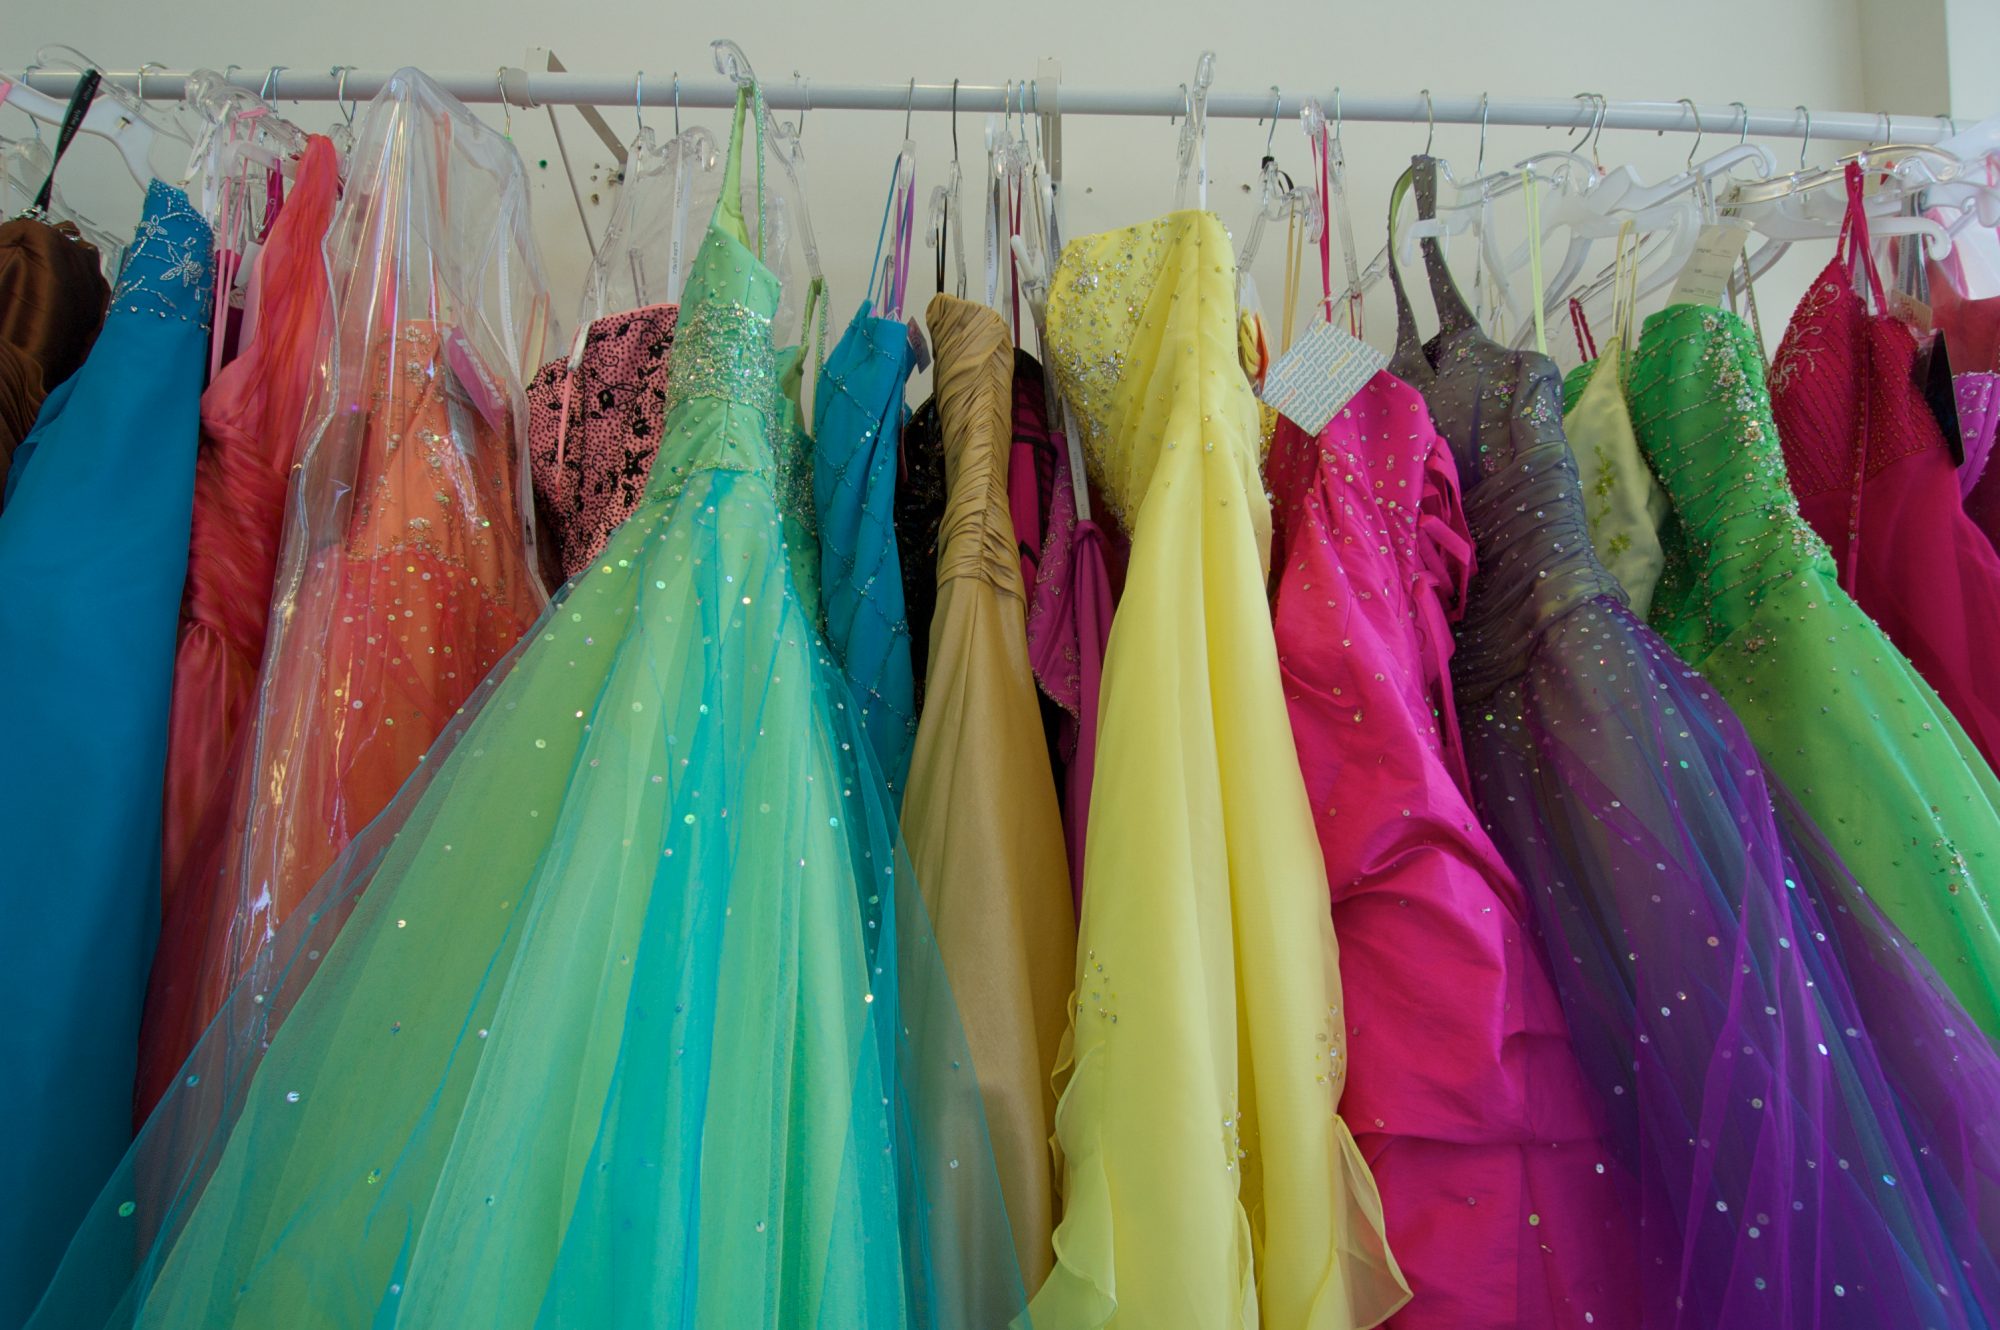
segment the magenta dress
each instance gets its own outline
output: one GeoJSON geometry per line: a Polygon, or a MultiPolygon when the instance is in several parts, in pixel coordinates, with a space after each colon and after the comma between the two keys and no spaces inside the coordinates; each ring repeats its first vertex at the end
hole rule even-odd
{"type": "Polygon", "coordinates": [[[1471,579],[1473,547],[1459,506],[1457,470],[1415,389],[1379,372],[1316,439],[1281,419],[1266,468],[1275,506],[1276,636],[1288,707],[1332,890],[1351,1058],[1343,1109],[1381,1189],[1390,1241],[1414,1294],[1394,1323],[1400,1330],[1615,1324],[1612,1293],[1632,1252],[1593,1092],[1576,1060],[1547,964],[1529,928],[1529,900],[1470,807],[1449,676],[1453,617],[1471,579]]]}
{"type": "Polygon", "coordinates": [[[1124,566],[1122,539],[1089,520],[1078,519],[1067,438],[1049,424],[1041,367],[1017,350],[1014,384],[1014,438],[1009,477],[1010,502],[1029,600],[1027,629],[1030,663],[1041,690],[1056,710],[1051,756],[1059,790],[1072,886],[1080,909],[1086,828],[1095,764],[1098,708],[1103,666],[1116,600],[1114,576],[1124,566]]]}
{"type": "Polygon", "coordinates": [[[2000,659],[2000,554],[1965,512],[1955,467],[1941,431],[1913,379],[1917,345],[1909,329],[1886,312],[1870,313],[1854,284],[1864,270],[1880,311],[1887,310],[1860,202],[1861,170],[1849,167],[1850,207],[1841,250],[1821,273],[1794,315],[1771,369],[1771,405],[1791,482],[1802,514],[1833,551],[1841,584],[1929,682],[1990,764],[2000,761],[2000,695],[1991,687],[1993,662],[2000,659]]]}

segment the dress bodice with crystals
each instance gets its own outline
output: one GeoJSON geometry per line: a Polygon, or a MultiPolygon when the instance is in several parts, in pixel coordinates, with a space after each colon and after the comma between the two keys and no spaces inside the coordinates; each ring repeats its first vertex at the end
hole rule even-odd
{"type": "Polygon", "coordinates": [[[1926,956],[1983,1028],[2000,1032],[2000,927],[1994,894],[2000,875],[2000,783],[1935,693],[1839,585],[1829,549],[1802,517],[1787,479],[1756,343],[1739,318],[1716,308],[1676,304],[1648,318],[1630,378],[1635,430],[1676,511],[1667,529],[1668,570],[1652,610],[1655,626],[1734,708],[1760,752],[1893,921],[1926,956]]]}
{"type": "Polygon", "coordinates": [[[1056,1120],[1065,1184],[1055,1270],[1031,1307],[1037,1328],[1178,1326],[1193,1330],[1374,1326],[1404,1302],[1408,1291],[1385,1245],[1375,1184],[1337,1108],[1346,1070],[1344,1013],[1325,873],[1294,751],[1264,591],[1270,512],[1257,469],[1257,406],[1238,360],[1234,264],[1229,239],[1214,215],[1185,211],[1148,224],[1070,242],[1052,281],[1047,318],[1049,355],[1109,504],[1133,534],[1131,562],[1105,660],[1087,855],[1066,1081],[1056,1120]]]}
{"type": "MultiPolygon", "coordinates": [[[[1424,246],[1425,265],[1440,309],[1441,330],[1429,344],[1419,345],[1399,271],[1391,270],[1399,300],[1398,347],[1390,369],[1421,392],[1440,432],[1452,447],[1461,478],[1466,519],[1478,552],[1478,568],[1459,630],[1453,674],[1463,706],[1521,674],[1539,629],[1586,600],[1607,595],[1622,602],[1625,595],[1592,550],[1577,468],[1563,433],[1561,377],[1555,363],[1542,353],[1513,351],[1480,331],[1431,241],[1424,246]]],[[[1434,202],[1435,171],[1418,170],[1414,177],[1420,207],[1428,211],[1434,202]]]]}

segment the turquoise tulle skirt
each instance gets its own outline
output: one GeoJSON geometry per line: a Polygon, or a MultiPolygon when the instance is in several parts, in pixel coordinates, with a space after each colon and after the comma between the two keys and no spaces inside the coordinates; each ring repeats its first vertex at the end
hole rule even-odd
{"type": "Polygon", "coordinates": [[[40,1326],[409,1326],[996,1327],[1015,1319],[1025,1302],[959,1022],[856,709],[788,578],[779,516],[761,475],[705,470],[638,511],[466,708],[389,810],[351,847],[232,999],[86,1220],[33,1324],[40,1326]]]}

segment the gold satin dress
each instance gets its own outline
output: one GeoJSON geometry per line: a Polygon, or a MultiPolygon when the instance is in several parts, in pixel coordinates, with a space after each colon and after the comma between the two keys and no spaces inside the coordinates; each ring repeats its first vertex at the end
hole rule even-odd
{"type": "Polygon", "coordinates": [[[902,817],[908,849],[966,1029],[1024,1281],[1033,1290],[1051,1269],[1054,1183],[1049,1145],[1055,1111],[1051,1076],[1064,1031],[1075,953],[1075,920],[1060,811],[1027,648],[1025,599],[1008,495],[1014,350],[1007,324],[989,307],[939,294],[926,314],[936,356],[935,388],[946,476],[946,500],[938,539],[936,604],[929,632],[927,684],[902,817]]]}

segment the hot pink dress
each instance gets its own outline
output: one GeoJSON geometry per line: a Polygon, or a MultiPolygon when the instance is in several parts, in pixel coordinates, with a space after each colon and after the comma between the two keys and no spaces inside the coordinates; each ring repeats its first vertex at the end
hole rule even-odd
{"type": "Polygon", "coordinates": [[[1793,489],[1806,519],[1833,550],[1841,583],[1934,688],[1991,764],[2000,758],[2000,696],[1990,687],[1994,660],[2000,659],[2000,553],[1963,510],[1954,461],[1913,377],[1918,344],[1909,329],[1886,312],[1871,313],[1854,287],[1860,265],[1875,293],[1877,311],[1887,310],[1882,285],[1871,254],[1858,166],[1849,166],[1849,215],[1841,247],[1796,310],[1774,363],[1771,378],[1772,407],[1793,489]]]}
{"type": "Polygon", "coordinates": [[[1014,440],[1009,475],[1010,502],[1029,599],[1027,630],[1031,666],[1042,692],[1057,708],[1051,755],[1060,794],[1072,889],[1080,909],[1086,828],[1094,772],[1102,670],[1124,562],[1123,541],[1094,522],[1078,519],[1067,438],[1048,421],[1041,368],[1032,359],[1017,351],[1014,384],[1014,440]]]}
{"type": "Polygon", "coordinates": [[[1567,1023],[1541,951],[1528,931],[1529,902],[1470,807],[1450,685],[1451,623],[1472,576],[1473,545],[1460,510],[1456,467],[1416,390],[1387,372],[1378,373],[1316,439],[1281,419],[1266,467],[1274,502],[1275,631],[1288,708],[1332,890],[1350,1055],[1342,1109],[1381,1188],[1389,1240],[1414,1295],[1392,1323],[1401,1330],[1497,1330],[1582,1323],[1585,1307],[1603,1327],[1615,1324],[1600,1289],[1552,1288],[1570,1270],[1600,1280],[1621,1267],[1625,1240],[1594,1100],[1571,1048],[1567,1023]]]}

